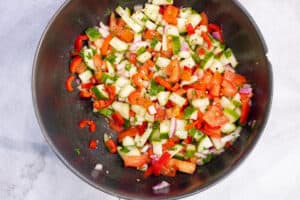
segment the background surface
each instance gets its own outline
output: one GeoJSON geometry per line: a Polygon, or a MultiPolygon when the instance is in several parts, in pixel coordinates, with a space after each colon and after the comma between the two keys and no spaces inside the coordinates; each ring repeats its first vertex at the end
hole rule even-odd
{"type": "MultiPolygon", "coordinates": [[[[114,200],[118,198],[107,195],[97,190],[80,180],[62,164],[47,145],[39,129],[34,113],[31,96],[31,76],[32,64],[35,50],[43,30],[54,13],[62,4],[64,0],[15,0],[7,1],[1,0],[0,5],[1,16],[0,21],[0,36],[1,40],[0,51],[0,96],[0,200],[46,200],[51,199],[60,200],[71,199],[76,200],[97,199],[114,200]]],[[[300,150],[300,136],[299,132],[300,118],[299,110],[300,106],[300,57],[300,47],[299,43],[300,29],[300,0],[239,0],[250,13],[258,25],[264,36],[269,49],[268,56],[273,65],[274,77],[274,93],[272,110],[269,122],[262,137],[253,151],[243,164],[231,175],[210,189],[186,200],[200,199],[204,200],[217,199],[247,200],[260,199],[284,199],[295,200],[300,198],[300,160],[299,156],[300,150]]]]}

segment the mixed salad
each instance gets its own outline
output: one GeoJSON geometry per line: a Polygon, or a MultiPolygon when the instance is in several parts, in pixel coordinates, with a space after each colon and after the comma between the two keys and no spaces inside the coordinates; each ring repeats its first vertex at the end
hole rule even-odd
{"type": "MultiPolygon", "coordinates": [[[[239,136],[242,127],[246,122],[251,103],[252,90],[245,77],[235,72],[238,62],[232,50],[225,46],[221,27],[216,24],[209,23],[207,15],[203,12],[199,13],[191,8],[175,7],[172,0],[151,0],[143,6],[135,6],[134,11],[127,8],[118,7],[111,13],[108,26],[101,22],[98,26],[89,28],[75,39],[74,49],[71,53],[70,75],[66,82],[66,89],[70,92],[74,90],[73,85],[77,83],[81,98],[90,99],[93,105],[93,111],[101,114],[107,117],[109,125],[117,134],[117,141],[113,140],[108,134],[104,134],[104,142],[111,153],[118,153],[123,160],[125,167],[132,167],[144,172],[145,177],[152,175],[175,176],[177,171],[193,175],[197,165],[203,165],[232,144],[239,136]]],[[[91,132],[96,131],[96,122],[89,120],[82,120],[79,125],[81,129],[88,126],[91,132]]],[[[97,141],[92,140],[88,146],[92,149],[97,148],[97,141]]]]}

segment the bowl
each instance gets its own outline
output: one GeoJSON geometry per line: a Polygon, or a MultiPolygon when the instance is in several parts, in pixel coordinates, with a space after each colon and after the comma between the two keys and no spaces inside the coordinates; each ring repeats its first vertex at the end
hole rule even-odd
{"type": "Polygon", "coordinates": [[[163,177],[153,177],[146,179],[142,179],[142,173],[135,170],[123,168],[121,160],[118,155],[112,155],[107,152],[102,141],[104,132],[111,132],[104,118],[92,113],[90,101],[81,100],[76,92],[72,93],[66,92],[64,84],[68,75],[69,53],[73,46],[73,42],[76,36],[87,28],[98,24],[100,20],[106,22],[108,18],[107,13],[118,5],[131,7],[147,2],[140,0],[68,0],[62,6],[49,23],[38,46],[33,67],[32,84],[33,100],[38,121],[43,134],[53,150],[66,166],[84,181],[104,192],[126,199],[175,199],[185,197],[202,191],[225,177],[231,172],[244,160],[255,145],[261,135],[266,124],[271,104],[272,90],[272,75],[271,66],[266,56],[267,49],[261,34],[251,17],[238,2],[231,0],[175,0],[175,5],[192,7],[199,11],[206,11],[210,21],[220,24],[223,29],[226,43],[235,53],[240,63],[237,71],[246,76],[254,88],[254,94],[253,103],[249,118],[249,122],[242,131],[241,136],[230,148],[207,164],[198,168],[194,175],[178,174],[175,178],[163,177]],[[97,132],[93,134],[78,128],[78,122],[83,118],[96,120],[98,128],[97,132]],[[169,190],[161,193],[153,193],[152,187],[164,179],[171,184],[169,190]],[[100,143],[98,150],[92,151],[87,148],[90,139],[99,139],[100,143]],[[97,163],[103,164],[104,169],[100,171],[93,170],[97,163]],[[80,147],[80,156],[73,151],[80,147]]]}

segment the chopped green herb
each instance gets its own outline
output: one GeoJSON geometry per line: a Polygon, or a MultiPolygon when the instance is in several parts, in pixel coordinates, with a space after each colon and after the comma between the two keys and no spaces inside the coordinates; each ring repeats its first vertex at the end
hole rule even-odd
{"type": "Polygon", "coordinates": [[[196,128],[193,127],[193,128],[188,131],[188,134],[193,137],[195,136],[193,135],[195,135],[197,131],[196,128]]]}
{"type": "Polygon", "coordinates": [[[152,80],[151,82],[150,89],[150,96],[156,96],[159,92],[164,91],[164,87],[160,85],[157,84],[156,81],[152,80]]]}
{"type": "Polygon", "coordinates": [[[123,126],[126,130],[127,129],[131,127],[130,120],[126,119],[125,118],[125,122],[123,126]]]}
{"type": "Polygon", "coordinates": [[[77,147],[73,149],[75,150],[74,151],[77,156],[79,156],[81,152],[80,153],[80,149],[81,148],[77,147]]]}
{"type": "Polygon", "coordinates": [[[151,41],[150,44],[151,48],[155,48],[155,47],[159,41],[157,38],[158,37],[154,37],[151,41]]]}
{"type": "Polygon", "coordinates": [[[110,54],[110,55],[106,57],[106,60],[113,64],[117,61],[116,60],[117,56],[114,54],[110,54]]]}
{"type": "Polygon", "coordinates": [[[85,32],[91,41],[94,41],[100,38],[101,38],[101,33],[99,33],[99,31],[94,27],[92,28],[88,28],[85,32]]]}
{"type": "Polygon", "coordinates": [[[212,154],[208,154],[206,158],[204,159],[203,160],[204,164],[205,164],[211,161],[213,157],[213,155],[212,154]]]}
{"type": "Polygon", "coordinates": [[[111,84],[111,83],[116,81],[117,80],[117,76],[113,76],[107,73],[103,73],[101,78],[101,82],[107,84],[111,84]]]}
{"type": "Polygon", "coordinates": [[[193,107],[191,106],[189,106],[185,108],[184,113],[184,118],[186,119],[190,118],[190,117],[194,112],[195,111],[197,110],[193,107]]]}
{"type": "Polygon", "coordinates": [[[146,47],[144,46],[140,47],[136,52],[137,56],[141,55],[142,54],[146,51],[146,47]]]}
{"type": "Polygon", "coordinates": [[[113,114],[113,110],[112,109],[104,108],[105,109],[100,109],[98,112],[103,115],[109,117],[113,114]]]}

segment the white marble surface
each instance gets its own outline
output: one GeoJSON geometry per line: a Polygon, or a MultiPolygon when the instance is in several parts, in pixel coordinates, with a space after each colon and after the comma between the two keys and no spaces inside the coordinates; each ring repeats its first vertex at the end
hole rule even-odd
{"type": "MultiPolygon", "coordinates": [[[[36,46],[44,28],[51,17],[57,9],[63,2],[63,0],[0,0],[0,36],[1,40],[0,51],[0,66],[2,70],[0,77],[1,82],[0,87],[0,143],[0,200],[27,200],[52,199],[59,200],[72,199],[76,200],[91,199],[102,199],[111,200],[116,199],[93,188],[82,181],[73,174],[60,162],[49,148],[41,134],[34,113],[31,100],[31,78],[32,62],[36,46]]],[[[258,199],[284,199],[295,200],[300,198],[300,136],[299,132],[300,118],[300,92],[299,88],[300,82],[300,61],[299,57],[300,47],[300,17],[299,13],[300,5],[300,0],[239,0],[251,14],[261,29],[269,48],[268,56],[273,64],[275,88],[271,116],[262,138],[246,162],[227,178],[205,192],[188,198],[189,200],[198,199],[206,200],[215,199],[249,200],[258,199]]]]}

